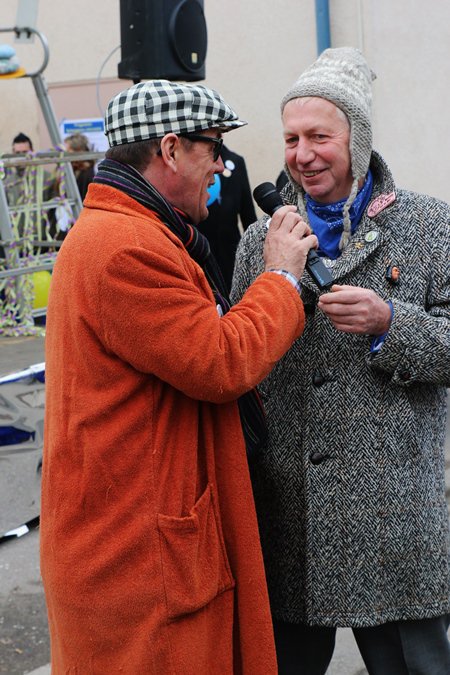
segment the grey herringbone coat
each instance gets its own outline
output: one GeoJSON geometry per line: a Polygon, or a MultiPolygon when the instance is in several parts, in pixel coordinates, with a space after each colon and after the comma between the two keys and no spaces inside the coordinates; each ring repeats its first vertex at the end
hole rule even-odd
{"type": "MultiPolygon", "coordinates": [[[[260,387],[267,413],[270,432],[268,446],[253,464],[252,473],[272,607],[276,619],[328,626],[370,626],[390,621],[442,615],[450,610],[449,533],[444,481],[444,446],[447,386],[450,382],[450,245],[449,206],[431,197],[395,189],[389,169],[375,152],[371,164],[374,180],[373,197],[351,242],[332,269],[335,282],[371,288],[383,298],[393,300],[394,318],[386,340],[379,354],[370,353],[371,337],[339,333],[317,306],[318,290],[305,272],[301,290],[307,317],[305,331],[260,387]],[[400,274],[397,285],[388,279],[390,266],[398,267],[400,274]]],[[[262,249],[266,230],[263,219],[247,230],[238,248],[232,297],[236,302],[263,268],[262,249]]],[[[296,193],[289,187],[284,200],[296,203],[296,193]]]]}

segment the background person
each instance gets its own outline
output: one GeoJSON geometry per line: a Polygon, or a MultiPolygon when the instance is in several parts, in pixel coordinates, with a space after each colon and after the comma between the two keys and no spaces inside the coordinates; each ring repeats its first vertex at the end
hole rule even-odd
{"type": "MultiPolygon", "coordinates": [[[[51,174],[42,166],[16,166],[7,168],[4,184],[5,192],[13,227],[13,235],[19,239],[42,240],[46,238],[46,231],[50,230],[49,210],[45,204],[54,197],[54,180],[51,174]]],[[[32,158],[35,158],[32,140],[25,134],[21,132],[12,139],[12,155],[27,154],[32,158]]]]}
{"type": "Polygon", "coordinates": [[[210,198],[207,203],[209,214],[198,226],[199,231],[207,238],[214,256],[221,270],[226,285],[229,293],[231,287],[236,251],[241,235],[239,220],[243,231],[252,223],[256,221],[256,214],[250,187],[247,170],[244,158],[223,145],[221,155],[224,165],[224,172],[215,175],[215,184],[209,188],[210,198]]]}
{"type": "MultiPolygon", "coordinates": [[[[66,186],[65,163],[62,163],[57,167],[53,186],[54,192],[60,202],[52,214],[51,225],[51,233],[52,237],[58,240],[64,239],[67,234],[74,221],[72,209],[67,202],[66,186]]],[[[95,173],[95,160],[75,160],[71,164],[81,200],[83,203],[89,185],[93,180],[95,173]]],[[[89,153],[91,149],[88,138],[83,134],[79,133],[75,133],[64,138],[64,147],[66,152],[71,153],[89,153]]]]}
{"type": "Polygon", "coordinates": [[[33,151],[33,145],[31,140],[28,136],[21,132],[15,136],[12,142],[12,153],[17,154],[31,152],[33,151]]]}
{"type": "Polygon", "coordinates": [[[309,250],[317,241],[292,206],[279,211],[273,219],[265,247],[266,271],[256,280],[241,303],[231,309],[207,241],[194,226],[207,216],[208,188],[224,167],[220,154],[222,133],[245,124],[214,90],[164,81],[138,83],[112,99],[107,110],[105,127],[110,147],[89,189],[80,218],[64,240],[55,265],[47,315],[45,439],[42,473],[41,566],[49,616],[52,672],[141,673],[232,675],[275,675],[277,669],[272,627],[245,447],[256,451],[254,440],[265,435],[264,421],[253,389],[303,330],[304,312],[297,286],[309,250]]]}
{"type": "MultiPolygon", "coordinates": [[[[92,182],[95,174],[95,160],[76,160],[78,161],[71,162],[80,194],[81,200],[83,201],[86,195],[89,184],[92,182]]],[[[67,152],[74,152],[79,153],[86,152],[90,152],[91,150],[88,138],[84,134],[76,133],[69,136],[64,139],[65,148],[67,152]]]]}
{"type": "MultiPolygon", "coordinates": [[[[25,167],[18,167],[11,167],[7,169],[4,184],[7,200],[10,207],[24,203],[25,199],[25,192],[23,178],[25,171],[25,167]]],[[[11,149],[13,154],[25,154],[33,152],[33,145],[31,139],[26,135],[21,132],[12,139],[11,149]]]]}
{"type": "MultiPolygon", "coordinates": [[[[373,150],[370,115],[372,74],[359,50],[351,48],[328,49],[304,72],[282,101],[286,169],[291,181],[283,191],[285,203],[296,205],[318,236],[320,253],[336,279],[331,293],[320,294],[307,273],[300,280],[307,319],[304,333],[261,385],[269,429],[268,447],[252,463],[252,475],[275,629],[280,673],[324,674],[333,654],[336,626],[351,626],[370,675],[443,675],[450,672],[450,654],[447,634],[449,605],[449,535],[444,473],[446,389],[450,382],[450,327],[449,206],[436,199],[397,188],[385,161],[373,150]]],[[[266,218],[247,230],[238,248],[232,295],[237,302],[261,270],[266,218]]]]}

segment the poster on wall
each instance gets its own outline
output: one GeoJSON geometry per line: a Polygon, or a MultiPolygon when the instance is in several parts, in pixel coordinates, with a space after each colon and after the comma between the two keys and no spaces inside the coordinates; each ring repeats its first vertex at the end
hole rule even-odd
{"type": "Polygon", "coordinates": [[[106,137],[104,134],[104,122],[102,118],[81,118],[77,119],[64,119],[60,124],[60,132],[63,140],[68,136],[77,133],[85,135],[88,139],[92,151],[97,152],[102,152],[108,150],[108,142],[106,137]]]}

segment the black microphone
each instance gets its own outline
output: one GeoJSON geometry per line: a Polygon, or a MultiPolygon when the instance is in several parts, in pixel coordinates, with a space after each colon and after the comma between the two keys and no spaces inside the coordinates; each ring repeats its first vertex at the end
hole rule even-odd
{"type": "MultiPolygon", "coordinates": [[[[273,184],[269,182],[264,182],[256,187],[253,192],[253,197],[260,208],[267,214],[271,216],[280,208],[284,205],[281,196],[278,192],[273,184]]],[[[321,290],[327,290],[333,285],[333,279],[331,273],[324,264],[320,257],[314,249],[309,249],[307,256],[306,269],[321,290]]]]}

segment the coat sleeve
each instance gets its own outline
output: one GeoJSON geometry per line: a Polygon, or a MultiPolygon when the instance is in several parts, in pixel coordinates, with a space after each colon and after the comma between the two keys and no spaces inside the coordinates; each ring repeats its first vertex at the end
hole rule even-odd
{"type": "Polygon", "coordinates": [[[245,232],[238,245],[235,261],[231,292],[230,296],[233,303],[239,302],[247,289],[254,280],[264,269],[263,254],[263,248],[266,230],[265,225],[268,217],[264,217],[249,227],[245,232]]]}
{"type": "Polygon", "coordinates": [[[450,386],[450,239],[449,206],[440,201],[429,199],[432,205],[426,214],[419,212],[420,202],[417,206],[417,218],[425,222],[427,227],[417,237],[417,273],[426,278],[426,283],[417,286],[417,297],[408,302],[393,299],[394,318],[382,348],[377,354],[368,356],[370,365],[389,374],[393,382],[406,387],[421,383],[450,386]]]}
{"type": "Polygon", "coordinates": [[[220,316],[203,272],[184,251],[173,245],[160,246],[157,241],[152,251],[136,247],[121,248],[110,257],[100,277],[98,295],[104,347],[140,371],[153,374],[193,398],[217,403],[235,399],[253,387],[263,379],[303,330],[304,324],[303,306],[298,293],[285,279],[272,273],[261,274],[241,301],[224,316],[220,316]]]}

